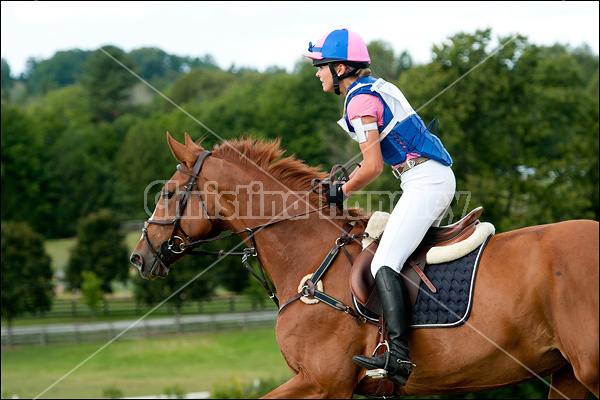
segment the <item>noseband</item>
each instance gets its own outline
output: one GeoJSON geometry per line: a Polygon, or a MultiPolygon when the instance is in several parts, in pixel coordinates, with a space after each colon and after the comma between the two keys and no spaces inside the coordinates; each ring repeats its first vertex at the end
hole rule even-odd
{"type": "MultiPolygon", "coordinates": [[[[199,156],[191,172],[187,171],[180,163],[176,168],[189,176],[182,197],[177,205],[176,214],[175,218],[171,221],[156,221],[149,219],[145,222],[142,231],[143,236],[149,248],[162,267],[168,270],[167,262],[181,254],[186,250],[184,246],[185,242],[183,238],[176,235],[179,230],[189,243],[193,239],[184,231],[180,225],[181,218],[190,196],[192,188],[196,187],[199,200],[204,213],[208,220],[214,225],[199,192],[196,182],[205,160],[212,152],[204,150],[199,156]],[[147,228],[149,224],[166,225],[173,225],[173,229],[169,238],[161,244],[159,251],[155,249],[149,239],[147,228]]],[[[153,280],[155,277],[151,270],[148,277],[153,280]]]]}

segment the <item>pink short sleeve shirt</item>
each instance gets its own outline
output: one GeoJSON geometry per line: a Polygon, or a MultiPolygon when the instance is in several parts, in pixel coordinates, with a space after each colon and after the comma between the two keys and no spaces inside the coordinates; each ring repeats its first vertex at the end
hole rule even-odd
{"type": "Polygon", "coordinates": [[[378,126],[383,126],[383,105],[377,96],[369,94],[360,94],[353,97],[347,106],[347,115],[349,120],[351,121],[356,118],[368,116],[376,117],[378,126]]]}

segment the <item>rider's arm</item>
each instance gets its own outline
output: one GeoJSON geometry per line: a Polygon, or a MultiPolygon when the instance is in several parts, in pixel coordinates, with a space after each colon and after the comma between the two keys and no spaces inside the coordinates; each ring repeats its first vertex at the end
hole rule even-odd
{"type": "Polygon", "coordinates": [[[357,173],[359,168],[360,168],[361,163],[359,163],[350,174],[349,176],[349,180],[353,178],[356,174],[357,173]]]}
{"type": "MultiPolygon", "coordinates": [[[[351,175],[349,181],[343,185],[342,189],[345,195],[348,196],[364,187],[376,179],[381,173],[383,169],[383,159],[380,146],[379,137],[379,132],[376,128],[367,132],[367,141],[359,144],[363,157],[360,168],[356,168],[351,175]]],[[[363,125],[377,122],[377,117],[365,116],[361,118],[363,125]]]]}

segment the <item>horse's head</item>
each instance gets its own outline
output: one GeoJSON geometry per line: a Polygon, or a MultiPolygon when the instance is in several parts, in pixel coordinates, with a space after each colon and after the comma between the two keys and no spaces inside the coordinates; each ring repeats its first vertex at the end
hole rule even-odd
{"type": "Polygon", "coordinates": [[[202,183],[201,171],[205,160],[211,154],[194,143],[186,132],[184,145],[174,140],[167,131],[168,143],[175,158],[180,162],[175,173],[165,184],[162,188],[159,201],[151,217],[145,222],[141,237],[129,260],[139,269],[141,277],[148,279],[153,279],[157,277],[165,277],[169,271],[169,266],[190,250],[185,245],[190,242],[214,236],[220,232],[219,221],[209,210],[214,210],[214,205],[208,203],[206,194],[201,193],[202,183]]]}

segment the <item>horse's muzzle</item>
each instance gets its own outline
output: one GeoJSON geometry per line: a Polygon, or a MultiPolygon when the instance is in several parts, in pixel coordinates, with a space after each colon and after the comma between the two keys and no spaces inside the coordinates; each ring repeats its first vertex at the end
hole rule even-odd
{"type": "Polygon", "coordinates": [[[145,264],[143,257],[138,253],[133,253],[130,258],[130,262],[139,270],[141,278],[146,279],[153,280],[157,278],[163,278],[167,276],[169,272],[168,266],[156,258],[152,261],[154,262],[145,264]]]}

